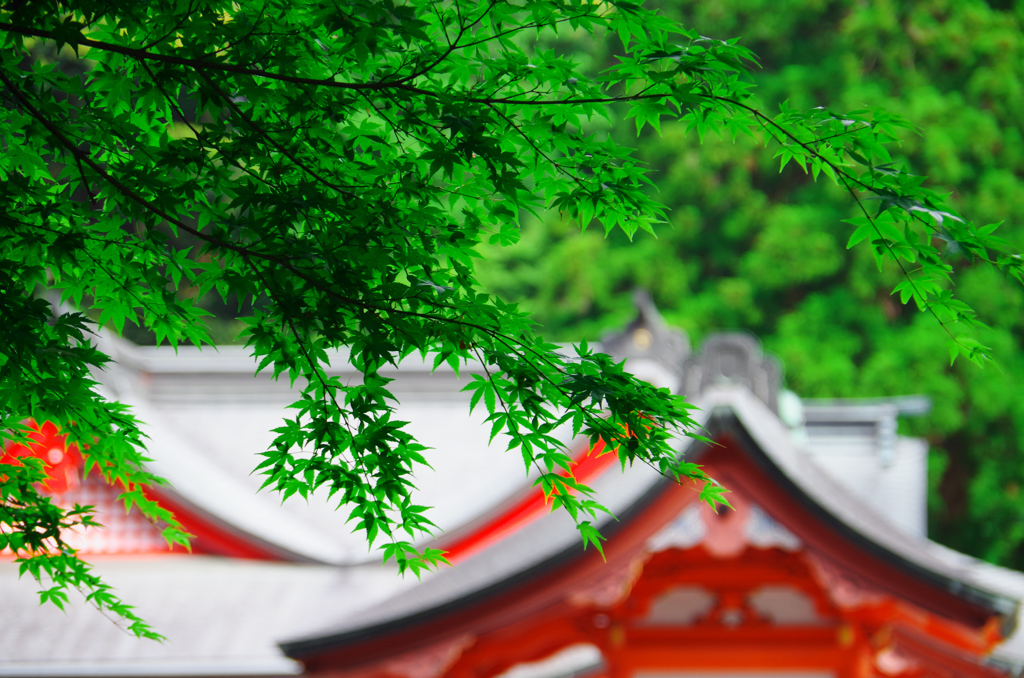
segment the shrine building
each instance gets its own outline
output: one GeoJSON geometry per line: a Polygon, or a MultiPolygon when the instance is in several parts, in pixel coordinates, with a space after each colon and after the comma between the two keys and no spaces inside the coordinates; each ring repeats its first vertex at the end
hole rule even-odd
{"type": "MultiPolygon", "coordinates": [[[[172,483],[153,491],[195,535],[193,552],[167,551],[156,527],[116,506],[116,492],[95,478],[80,478],[81,453],[65,447],[56,429],[43,427],[31,449],[7,450],[6,455],[39,454],[52,468],[47,490],[61,503],[95,504],[106,527],[67,536],[89,562],[167,641],[137,640],[80,599],[65,612],[38,603],[36,582],[19,578],[12,554],[0,555],[0,678],[202,677],[423,678],[932,678],[1020,676],[1024,664],[1024,632],[1018,627],[1024,575],[979,561],[926,539],[926,442],[898,435],[897,418],[927,412],[927,397],[816,401],[782,390],[782,367],[746,333],[713,334],[697,352],[645,302],[636,320],[602,344],[639,377],[689,396],[711,446],[680,437],[677,448],[730,490],[731,509],[710,510],[692,484],[675,484],[643,464],[621,470],[616,458],[572,440],[576,474],[616,516],[603,521],[604,555],[582,548],[576,527],[562,511],[552,513],[523,470],[519,455],[488,446],[489,426],[469,410],[456,373],[409,360],[394,372],[397,414],[431,450],[433,470],[418,475],[419,503],[434,506],[432,517],[445,531],[431,544],[447,550],[454,566],[417,579],[399,576],[346,527],[346,516],[320,497],[282,502],[250,474],[292,395],[285,384],[252,375],[254,363],[240,347],[221,347],[219,352],[137,347],[109,337],[102,339],[117,365],[99,376],[106,395],[131,405],[150,436],[151,469],[172,483]]],[[[340,355],[336,374],[353,375],[340,355]]]]}

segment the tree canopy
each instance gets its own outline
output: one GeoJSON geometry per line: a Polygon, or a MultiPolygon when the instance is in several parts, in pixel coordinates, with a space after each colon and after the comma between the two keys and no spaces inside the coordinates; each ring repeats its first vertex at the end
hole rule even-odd
{"type": "MultiPolygon", "coordinates": [[[[486,408],[493,436],[502,435],[558,508],[575,518],[584,544],[601,545],[593,520],[603,509],[571,474],[568,452],[553,433],[562,425],[617,454],[623,464],[646,463],[677,479],[702,481],[705,501],[724,502],[723,489],[673,451],[673,436],[695,434],[688,403],[628,375],[623,366],[580,343],[571,357],[539,335],[526,312],[480,290],[474,271],[479,247],[514,244],[524,215],[560,214],[577,225],[631,238],[667,220],[644,165],[610,123],[620,113],[640,132],[677,120],[689,131],[769,143],[780,161],[834,182],[850,202],[848,246],[858,245],[882,268],[897,266],[896,293],[940,322],[952,353],[982,363],[991,352],[975,337],[975,312],[951,293],[951,251],[1020,280],[1022,263],[990,225],[974,226],[888,150],[907,123],[883,110],[783,107],[771,115],[751,97],[757,58],[734,40],[712,39],[629,1],[494,0],[487,3],[173,0],[138,4],[52,1],[12,2],[0,10],[2,99],[0,175],[0,440],[25,441],[34,422],[53,421],[84,454],[87,468],[124,487],[123,500],[164,525],[169,542],[188,539],[172,516],[143,494],[144,485],[161,482],[145,470],[144,438],[129,411],[95,392],[93,372],[109,360],[89,340],[97,324],[121,332],[132,324],[151,329],[157,342],[211,342],[201,302],[213,295],[236,307],[258,367],[297,386],[295,409],[258,465],[268,484],[286,497],[324,488],[351,512],[353,525],[403,570],[419,571],[444,560],[441,551],[414,546],[413,537],[432,528],[426,509],[413,503],[411,473],[430,456],[392,417],[392,397],[379,369],[416,353],[457,368],[471,360],[485,370],[468,383],[472,405],[486,408]],[[345,385],[326,371],[329,349],[346,347],[363,383],[345,385]],[[598,68],[579,62],[571,45],[601,38],[614,55],[598,68]],[[74,309],[54,308],[43,293],[49,289],[74,309]]],[[[53,583],[41,596],[62,606],[71,586],[128,620],[136,634],[154,635],[60,539],[61,528],[92,521],[88,508],[60,509],[38,490],[45,464],[28,460],[0,465],[0,544],[19,553],[23,571],[53,583]]],[[[799,267],[826,267],[812,249],[797,255],[799,267]]]]}

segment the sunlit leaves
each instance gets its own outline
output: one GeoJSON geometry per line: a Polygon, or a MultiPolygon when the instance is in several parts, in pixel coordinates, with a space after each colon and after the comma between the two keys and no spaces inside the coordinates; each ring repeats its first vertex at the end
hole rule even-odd
{"type": "MultiPolygon", "coordinates": [[[[414,474],[431,456],[392,415],[395,400],[381,369],[419,355],[437,369],[475,368],[468,384],[472,407],[484,409],[492,438],[520,457],[552,504],[575,519],[585,544],[600,545],[595,526],[604,510],[572,474],[564,430],[614,453],[621,465],[648,464],[671,478],[699,481],[709,504],[725,503],[723,493],[698,467],[676,458],[675,437],[694,433],[687,403],[628,375],[621,365],[582,346],[571,359],[537,337],[526,313],[479,292],[473,265],[478,244],[515,244],[522,215],[556,211],[580,226],[630,238],[667,218],[643,166],[607,133],[613,106],[624,105],[637,130],[662,131],[673,117],[701,135],[756,136],[779,144],[781,159],[850,189],[866,208],[851,240],[868,246],[879,260],[912,264],[898,293],[930,310],[951,329],[960,353],[979,360],[985,350],[960,330],[970,329],[973,313],[949,294],[948,271],[933,247],[937,238],[983,262],[999,251],[998,266],[1019,277],[1022,266],[990,230],[978,231],[891,159],[886,148],[904,123],[879,111],[783,110],[775,118],[762,113],[749,98],[753,54],[736,44],[684,29],[632,2],[554,4],[533,0],[465,6],[432,3],[310,2],[286,3],[202,2],[174,12],[155,5],[25,3],[2,14],[4,182],[0,187],[0,304],[4,319],[3,432],[30,415],[59,422],[90,449],[90,464],[127,488],[122,499],[170,526],[169,541],[185,539],[170,517],[138,490],[148,481],[137,422],[95,393],[88,371],[106,361],[91,345],[84,317],[52,310],[33,294],[48,287],[114,331],[138,324],[172,345],[209,342],[197,300],[212,292],[246,307],[243,337],[262,371],[293,384],[301,393],[258,467],[267,485],[288,498],[324,493],[349,511],[350,523],[402,570],[418,573],[443,561],[443,554],[415,543],[435,528],[414,497],[414,474]],[[593,74],[542,41],[569,30],[616,35],[625,49],[605,71],[593,74]],[[29,51],[28,39],[73,44],[87,60],[48,65],[29,51]],[[363,379],[344,384],[327,369],[341,347],[363,379]]],[[[25,543],[27,571],[36,576],[51,562],[56,582],[78,565],[49,560],[42,545],[25,543]]],[[[68,514],[45,509],[51,538],[68,514]]],[[[86,584],[102,604],[119,604],[96,582],[86,584]]],[[[27,494],[26,512],[46,502],[27,494]]],[[[63,603],[58,591],[47,588],[46,600],[63,603]]]]}
{"type": "Polygon", "coordinates": [[[779,115],[772,119],[755,111],[768,136],[780,144],[776,154],[783,170],[792,159],[816,179],[822,173],[851,193],[861,214],[845,221],[856,228],[849,237],[847,248],[869,242],[880,272],[886,259],[897,263],[905,277],[893,290],[904,304],[913,301],[920,310],[933,314],[949,336],[951,359],[962,355],[981,365],[992,357],[989,349],[969,334],[979,329],[973,313],[965,303],[951,304],[948,290],[952,284],[952,267],[942,261],[942,255],[932,243],[937,239],[945,242],[958,253],[998,266],[998,254],[1010,243],[989,237],[995,226],[981,232],[946,205],[946,198],[924,187],[924,177],[911,174],[892,161],[886,146],[897,139],[896,130],[910,126],[905,121],[883,111],[863,110],[841,115],[824,108],[799,113],[784,104],[779,115]]]}

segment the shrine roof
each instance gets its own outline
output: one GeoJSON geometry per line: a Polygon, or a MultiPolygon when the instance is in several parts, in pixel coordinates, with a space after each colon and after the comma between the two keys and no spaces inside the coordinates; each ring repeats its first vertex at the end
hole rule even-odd
{"type": "MultiPolygon", "coordinates": [[[[1017,601],[1024,592],[1024,575],[989,566],[921,538],[909,537],[884,516],[810,461],[775,412],[743,386],[708,387],[695,402],[708,432],[716,439],[728,436],[738,440],[754,462],[803,506],[863,553],[871,554],[903,574],[926,584],[933,595],[945,592],[979,614],[1003,615],[1007,634],[1016,628],[1017,601]]],[[[583,556],[578,533],[569,518],[559,512],[548,514],[484,551],[375,607],[316,634],[281,643],[286,655],[301,659],[414,628],[444,629],[444,620],[464,608],[478,605],[518,587],[583,556]]],[[[640,510],[672,484],[647,466],[637,465],[620,474],[617,468],[592,481],[598,499],[618,515],[618,522],[607,518],[600,527],[612,540],[640,510]]],[[[690,438],[679,438],[678,450],[699,461],[707,447],[694,448],[690,438]]],[[[1018,655],[1019,638],[1004,646],[1004,654],[1018,655]]],[[[932,603],[925,594],[915,601],[927,607],[932,603]]]]}
{"type": "MultiPolygon", "coordinates": [[[[39,608],[34,582],[16,579],[16,565],[0,562],[0,595],[6,610],[0,617],[0,676],[291,675],[301,670],[299,664],[281,655],[277,642],[295,658],[415,626],[527,584],[582,557],[577,530],[563,513],[537,514],[465,556],[455,569],[427,575],[422,583],[397,577],[344,523],[347,516],[321,500],[281,502],[274,493],[255,493],[262,481],[251,473],[257,452],[267,447],[293,393],[283,383],[252,377],[255,362],[241,346],[212,350],[143,348],[105,337],[106,349],[118,362],[99,377],[107,393],[132,406],[149,431],[152,470],[173,482],[173,499],[289,562],[274,563],[177,556],[97,559],[97,570],[171,642],[158,646],[129,637],[81,602],[64,614],[49,606],[39,608]]],[[[605,343],[604,349],[628,360],[628,369],[660,386],[679,387],[702,409],[698,418],[713,435],[738,441],[758,468],[817,520],[832,526],[842,539],[906,575],[977,608],[1012,618],[1018,600],[1024,597],[1024,576],[956,553],[924,538],[923,513],[905,512],[897,503],[910,495],[923,512],[923,478],[914,480],[926,453],[925,443],[895,436],[895,415],[916,404],[894,400],[803,403],[801,416],[784,423],[786,403],[779,393],[780,369],[747,334],[714,337],[700,355],[691,354],[684,334],[666,328],[651,310],[605,343]],[[849,468],[867,466],[876,475],[853,478],[849,468]],[[731,359],[743,365],[733,375],[722,374],[731,359]],[[919,467],[900,465],[911,457],[919,467]]],[[[437,506],[431,517],[449,534],[438,542],[441,546],[480,531],[508,512],[530,489],[519,456],[488,445],[489,429],[480,413],[467,415],[468,401],[454,372],[444,364],[432,373],[429,364],[411,359],[390,375],[401,402],[396,418],[412,421],[411,432],[432,448],[434,470],[419,477],[420,503],[437,506]]],[[[672,486],[645,465],[619,471],[615,464],[589,481],[619,521],[605,520],[602,529],[612,540],[672,486]]],[[[1017,632],[997,650],[996,657],[1024,667],[1024,633],[1017,632]]],[[[677,448],[694,459],[707,452],[681,437],[677,448]]],[[[347,379],[355,376],[339,352],[334,371],[347,379]]]]}

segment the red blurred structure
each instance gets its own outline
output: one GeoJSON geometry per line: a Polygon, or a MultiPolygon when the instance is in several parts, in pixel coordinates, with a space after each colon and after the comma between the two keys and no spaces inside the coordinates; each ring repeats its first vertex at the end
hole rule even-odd
{"type": "Polygon", "coordinates": [[[66,435],[62,435],[56,425],[48,421],[40,425],[31,419],[27,424],[33,430],[28,436],[32,442],[28,445],[10,443],[4,447],[3,453],[0,457],[0,463],[17,463],[18,459],[29,456],[43,460],[48,477],[44,484],[45,491],[55,495],[61,495],[79,487],[83,459],[77,445],[66,445],[66,435]]]}

